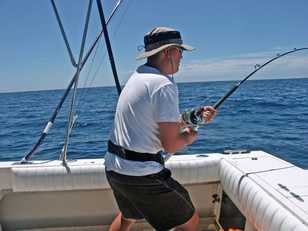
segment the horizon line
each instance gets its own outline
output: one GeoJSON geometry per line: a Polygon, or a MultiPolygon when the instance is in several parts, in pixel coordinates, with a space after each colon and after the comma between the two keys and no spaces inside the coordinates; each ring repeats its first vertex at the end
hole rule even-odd
{"type": "MultiPolygon", "coordinates": [[[[1,91],[0,89],[0,94],[20,93],[43,92],[41,91],[63,91],[67,89],[65,88],[57,88],[53,89],[35,89],[16,91],[15,90],[9,91],[1,91]]],[[[260,78],[250,79],[247,81],[253,81],[280,80],[293,80],[308,79],[308,75],[307,77],[291,77],[293,78],[287,77],[283,77],[279,78],[275,77],[271,78],[260,78]]],[[[194,81],[181,81],[177,82],[177,84],[190,83],[196,83],[215,82],[236,82],[242,80],[240,79],[229,79],[227,80],[220,79],[216,80],[206,80],[202,81],[198,80],[194,81]]],[[[77,89],[83,89],[102,88],[116,88],[116,86],[114,85],[110,85],[106,84],[108,85],[93,86],[85,87],[78,87],[77,89]]],[[[124,84],[120,86],[122,87],[126,84],[124,84]]]]}

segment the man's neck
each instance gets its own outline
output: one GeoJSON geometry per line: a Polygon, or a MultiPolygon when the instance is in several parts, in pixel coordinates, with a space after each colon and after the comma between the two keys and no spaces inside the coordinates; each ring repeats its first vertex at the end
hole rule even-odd
{"type": "Polygon", "coordinates": [[[156,62],[149,62],[149,61],[145,64],[148,66],[155,68],[159,70],[161,74],[166,75],[166,76],[170,74],[168,72],[165,65],[163,64],[165,63],[159,62],[154,63],[156,62]]]}

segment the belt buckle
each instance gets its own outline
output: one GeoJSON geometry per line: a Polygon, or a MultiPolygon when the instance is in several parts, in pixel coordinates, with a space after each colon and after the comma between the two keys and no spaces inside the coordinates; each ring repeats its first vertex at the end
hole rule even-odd
{"type": "Polygon", "coordinates": [[[126,158],[126,151],[122,146],[120,149],[120,156],[122,156],[125,160],[126,158]]]}
{"type": "Polygon", "coordinates": [[[165,166],[165,160],[162,154],[160,154],[160,160],[162,165],[165,166]]]}

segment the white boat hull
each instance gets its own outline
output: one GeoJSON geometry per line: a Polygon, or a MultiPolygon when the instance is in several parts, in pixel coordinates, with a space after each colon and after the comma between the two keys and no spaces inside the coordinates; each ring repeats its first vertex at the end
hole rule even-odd
{"type": "MultiPolygon", "coordinates": [[[[218,154],[173,156],[166,164],[172,171],[173,176],[186,186],[189,191],[201,217],[200,230],[217,230],[220,225],[224,223],[226,206],[221,206],[222,201],[226,201],[222,196],[224,191],[244,217],[242,229],[247,231],[260,230],[292,230],[301,231],[308,230],[308,190],[308,186],[303,179],[307,179],[308,172],[293,165],[264,152],[259,151],[247,154],[229,155],[218,154]],[[301,179],[295,182],[295,178],[301,179]]],[[[103,159],[83,160],[70,161],[66,167],[60,161],[36,162],[32,164],[20,165],[9,162],[2,162],[0,166],[0,222],[2,230],[106,230],[114,217],[118,212],[112,193],[105,176],[103,159]]],[[[144,220],[134,225],[134,230],[152,230],[144,220]]]]}

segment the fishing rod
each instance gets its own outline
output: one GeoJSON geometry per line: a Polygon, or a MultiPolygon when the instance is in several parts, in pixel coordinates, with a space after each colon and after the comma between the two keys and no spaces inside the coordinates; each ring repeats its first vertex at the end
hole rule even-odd
{"type": "MultiPolygon", "coordinates": [[[[217,110],[241,85],[257,72],[269,64],[276,60],[292,53],[298,52],[303,50],[307,50],[308,48],[295,48],[292,50],[288,51],[281,54],[277,54],[274,58],[272,58],[261,65],[255,65],[255,70],[253,71],[249,74],[243,79],[236,84],[223,96],[213,105],[213,108],[217,110]]],[[[189,126],[197,130],[200,125],[204,124],[203,115],[203,107],[199,107],[201,108],[194,109],[190,109],[182,113],[182,120],[189,126]]]]}
{"type": "MultiPolygon", "coordinates": [[[[46,137],[49,131],[53,125],[56,118],[64,102],[68,95],[78,76],[78,69],[76,72],[69,83],[69,84],[61,98],[58,104],[52,114],[41,135],[30,151],[24,156],[20,162],[21,163],[27,163],[31,158],[37,149],[42,143],[46,137]]],[[[80,69],[79,71],[80,73],[87,61],[90,56],[90,55],[98,43],[99,40],[103,34],[103,29],[102,29],[89,49],[81,63],[80,69]]],[[[106,25],[108,25],[110,21],[115,14],[123,0],[119,0],[117,4],[110,15],[107,20],[106,25]]],[[[63,36],[65,41],[65,45],[67,40],[65,37],[66,37],[65,33],[63,33],[61,28],[62,37],[63,36]]],[[[54,10],[56,9],[56,6],[53,0],[51,0],[52,5],[54,10]]],[[[56,15],[57,20],[60,20],[59,14],[55,13],[56,15]]],[[[74,67],[74,59],[70,58],[74,67]]],[[[70,50],[69,45],[68,45],[67,49],[70,50]]],[[[59,22],[58,22],[59,25],[63,23],[59,22]]]]}

